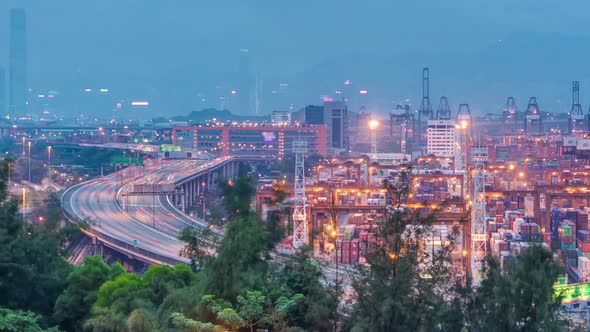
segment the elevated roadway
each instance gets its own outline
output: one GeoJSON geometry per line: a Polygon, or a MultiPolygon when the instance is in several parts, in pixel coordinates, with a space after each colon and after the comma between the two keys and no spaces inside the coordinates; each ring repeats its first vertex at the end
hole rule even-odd
{"type": "Polygon", "coordinates": [[[225,169],[236,162],[230,157],[223,157],[208,161],[197,161],[191,160],[169,161],[165,164],[142,167],[131,167],[104,177],[82,183],[67,190],[62,197],[62,204],[65,215],[73,222],[79,222],[86,225],[83,231],[95,241],[129,256],[147,263],[172,265],[181,262],[187,264],[189,260],[179,255],[183,245],[177,238],[179,231],[186,227],[206,227],[207,225],[201,220],[190,217],[180,211],[196,197],[191,190],[198,189],[196,182],[210,185],[213,171],[225,175],[232,175],[225,169]],[[173,196],[126,196],[125,193],[131,192],[132,185],[139,183],[174,183],[182,194],[181,198],[173,196]]]}

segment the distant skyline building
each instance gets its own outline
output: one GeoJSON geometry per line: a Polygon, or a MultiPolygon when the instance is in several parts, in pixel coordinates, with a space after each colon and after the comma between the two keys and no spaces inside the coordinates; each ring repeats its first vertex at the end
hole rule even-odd
{"type": "Polygon", "coordinates": [[[250,66],[249,49],[240,49],[238,72],[238,77],[237,104],[235,109],[231,112],[238,115],[253,115],[252,98],[253,87],[252,84],[252,76],[250,66]]]}
{"type": "Polygon", "coordinates": [[[271,122],[272,124],[285,125],[290,126],[292,121],[291,116],[291,112],[287,111],[285,111],[273,110],[271,116],[271,122]]]}
{"type": "Polygon", "coordinates": [[[455,155],[456,145],[456,124],[454,120],[428,120],[427,125],[427,154],[439,157],[452,157],[455,155]]]}
{"type": "Polygon", "coordinates": [[[361,106],[360,110],[356,117],[356,137],[355,142],[357,146],[360,144],[368,144],[370,140],[370,136],[369,123],[372,118],[371,113],[367,111],[366,106],[361,106]]]}
{"type": "Polygon", "coordinates": [[[307,106],[306,106],[304,111],[305,115],[304,116],[304,120],[305,124],[311,125],[315,125],[324,124],[324,107],[322,106],[313,105],[309,105],[307,106]]]}
{"type": "Polygon", "coordinates": [[[266,124],[256,126],[224,126],[214,127],[192,126],[174,126],[172,130],[172,140],[174,145],[178,145],[185,149],[192,149],[209,152],[223,156],[246,156],[272,159],[276,158],[281,159],[293,155],[292,142],[299,139],[305,139],[308,144],[308,151],[310,155],[316,154],[324,157],[328,155],[327,129],[325,125],[309,126],[278,126],[266,124]]]}
{"type": "Polygon", "coordinates": [[[27,106],[27,62],[26,27],[26,16],[25,9],[10,9],[9,64],[9,73],[8,77],[9,83],[9,114],[12,116],[20,116],[26,114],[27,106]]]}
{"type": "Polygon", "coordinates": [[[342,101],[326,101],[324,104],[324,122],[328,127],[328,143],[332,149],[340,149],[349,150],[349,136],[348,130],[349,126],[348,111],[348,107],[346,103],[342,101]]]}

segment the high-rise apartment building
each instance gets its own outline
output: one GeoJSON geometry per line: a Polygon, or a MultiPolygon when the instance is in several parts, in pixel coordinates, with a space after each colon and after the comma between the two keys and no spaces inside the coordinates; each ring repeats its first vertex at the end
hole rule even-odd
{"type": "Polygon", "coordinates": [[[287,111],[282,111],[274,110],[271,115],[271,122],[272,124],[285,125],[290,126],[292,121],[291,114],[291,112],[287,111]]]}
{"type": "Polygon", "coordinates": [[[314,125],[325,124],[324,121],[324,106],[309,105],[305,107],[305,118],[304,123],[310,125],[314,125]]]}
{"type": "Polygon", "coordinates": [[[456,145],[456,128],[454,120],[429,120],[427,127],[427,154],[439,157],[452,157],[455,155],[456,145]]]}
{"type": "Polygon", "coordinates": [[[243,115],[252,115],[252,104],[252,96],[253,92],[252,75],[250,69],[250,64],[249,53],[248,49],[241,49],[240,51],[238,73],[237,107],[233,111],[234,114],[243,115]]]}
{"type": "Polygon", "coordinates": [[[328,127],[328,143],[332,149],[340,149],[349,150],[349,134],[348,129],[349,125],[348,112],[348,108],[346,103],[342,101],[326,101],[324,104],[324,122],[328,127]]]}
{"type": "Polygon", "coordinates": [[[26,35],[26,17],[24,9],[11,9],[10,14],[9,61],[9,101],[8,99],[10,116],[23,115],[26,113],[27,97],[27,58],[26,35]]]}

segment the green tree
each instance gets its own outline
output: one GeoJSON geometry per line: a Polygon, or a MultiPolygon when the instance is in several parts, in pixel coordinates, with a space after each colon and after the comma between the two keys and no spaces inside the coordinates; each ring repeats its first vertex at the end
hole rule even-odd
{"type": "Polygon", "coordinates": [[[191,266],[193,270],[199,272],[209,263],[213,256],[214,252],[213,244],[216,244],[212,232],[209,228],[202,228],[198,229],[192,228],[186,228],[181,231],[178,239],[185,243],[184,247],[181,250],[180,255],[189,258],[191,261],[191,266]]]}
{"type": "Polygon", "coordinates": [[[119,311],[109,308],[100,307],[93,309],[93,316],[84,322],[84,330],[88,331],[97,332],[119,332],[126,331],[127,326],[127,322],[126,315],[119,311]]]}
{"type": "Polygon", "coordinates": [[[116,312],[125,315],[129,314],[134,308],[134,302],[138,300],[151,299],[153,295],[148,288],[144,287],[141,279],[138,275],[126,273],[111,281],[108,281],[101,286],[98,292],[97,300],[95,303],[95,307],[102,308],[111,308],[116,312]]]}
{"type": "Polygon", "coordinates": [[[146,309],[137,309],[132,312],[127,320],[127,331],[132,332],[149,332],[158,330],[159,326],[157,319],[154,317],[154,313],[146,309]]]}
{"type": "MultiPolygon", "coordinates": [[[[90,317],[84,325],[84,329],[100,329],[110,318],[115,322],[107,329],[124,328],[129,324],[156,324],[158,317],[168,318],[170,312],[181,310],[190,314],[190,308],[197,304],[183,295],[178,295],[182,293],[193,296],[191,289],[196,283],[196,276],[187,265],[179,264],[174,267],[152,265],[142,277],[129,273],[123,273],[104,283],[98,290],[96,301],[92,307],[90,317]],[[132,320],[131,314],[136,311],[132,320]],[[156,322],[151,322],[152,318],[156,322]]],[[[166,322],[161,322],[164,327],[166,322]]]]}
{"type": "Polygon", "coordinates": [[[154,265],[149,268],[144,275],[142,281],[145,286],[148,287],[153,294],[155,303],[161,304],[165,297],[176,289],[193,286],[196,282],[196,276],[190,268],[183,264],[178,264],[173,268],[166,266],[162,266],[154,265]]]}
{"type": "Polygon", "coordinates": [[[13,332],[11,331],[20,332],[57,332],[60,331],[56,328],[43,329],[40,324],[40,316],[29,311],[22,311],[18,310],[16,311],[3,308],[0,308],[0,332],[13,332]]]}
{"type": "Polygon", "coordinates": [[[254,193],[254,189],[251,178],[247,177],[240,177],[233,181],[222,182],[220,186],[222,190],[223,197],[222,202],[224,207],[230,215],[230,220],[239,216],[243,217],[247,217],[250,213],[251,200],[254,193]]]}
{"type": "Polygon", "coordinates": [[[158,317],[166,318],[170,316],[172,313],[177,312],[189,317],[195,317],[198,312],[197,310],[201,291],[198,287],[190,286],[191,287],[186,287],[175,289],[166,296],[158,307],[158,317]]]}
{"type": "Polygon", "coordinates": [[[480,285],[474,291],[470,288],[466,289],[466,321],[471,331],[561,331],[566,329],[567,325],[560,313],[561,298],[554,296],[553,286],[564,272],[562,267],[553,258],[553,254],[540,246],[533,246],[520,255],[515,262],[507,262],[504,274],[497,259],[489,257],[485,269],[485,276],[480,285]]]}
{"type": "Polygon", "coordinates": [[[437,314],[445,311],[448,315],[451,309],[445,299],[453,297],[450,286],[451,275],[449,267],[450,251],[446,248],[432,255],[423,250],[423,244],[432,224],[436,219],[435,215],[423,216],[416,212],[398,208],[391,208],[384,219],[378,222],[379,244],[370,244],[366,257],[369,267],[361,270],[360,276],[353,281],[353,287],[356,294],[356,301],[351,316],[345,324],[345,329],[353,331],[406,331],[461,330],[462,321],[450,321],[445,317],[441,317],[437,314]]]}
{"type": "Polygon", "coordinates": [[[51,315],[56,299],[66,286],[68,275],[71,271],[71,267],[60,254],[59,245],[61,236],[54,226],[48,227],[35,224],[24,223],[17,214],[19,203],[13,198],[8,195],[6,186],[7,174],[7,160],[0,165],[0,295],[0,305],[12,308],[27,309],[45,315],[51,315]]]}
{"type": "Polygon", "coordinates": [[[265,307],[266,297],[259,291],[247,291],[244,296],[240,295],[237,298],[239,314],[249,327],[251,332],[254,330],[254,326],[260,322],[265,318],[265,307]]]}
{"type": "Polygon", "coordinates": [[[312,330],[321,332],[333,330],[336,312],[340,297],[340,292],[333,287],[328,286],[324,286],[321,282],[324,276],[318,265],[317,261],[309,258],[306,253],[302,252],[295,256],[284,268],[282,272],[285,284],[291,292],[304,295],[304,299],[296,305],[287,317],[289,325],[303,328],[307,330],[312,330]]]}
{"type": "Polygon", "coordinates": [[[54,310],[54,317],[61,327],[68,331],[81,331],[83,328],[83,321],[88,315],[93,304],[96,302],[98,290],[102,284],[108,280],[113,279],[124,271],[122,266],[117,263],[112,268],[105,264],[100,257],[91,256],[85,258],[83,265],[74,269],[68,278],[68,285],[64,292],[58,298],[54,310]]]}
{"type": "Polygon", "coordinates": [[[93,256],[85,259],[84,264],[73,271],[68,278],[68,286],[64,292],[58,297],[55,307],[54,316],[63,327],[68,330],[81,330],[83,320],[89,312],[91,307],[97,299],[98,288],[108,279],[109,267],[98,257],[93,256]]]}
{"type": "Polygon", "coordinates": [[[246,291],[244,294],[237,297],[237,309],[234,309],[231,303],[223,299],[219,299],[212,295],[206,295],[202,297],[202,303],[206,305],[216,316],[216,322],[232,330],[236,330],[243,327],[249,327],[250,331],[253,331],[255,326],[260,327],[269,327],[279,330],[284,330],[287,326],[286,317],[294,307],[300,303],[304,297],[300,294],[296,294],[292,296],[280,296],[273,305],[268,297],[260,291],[246,291]]]}
{"type": "Polygon", "coordinates": [[[210,323],[206,323],[191,319],[180,313],[173,313],[171,316],[172,322],[175,327],[177,327],[183,331],[192,332],[222,332],[227,331],[223,327],[210,323]]]}
{"type": "Polygon", "coordinates": [[[268,232],[265,226],[256,215],[250,214],[246,216],[241,216],[231,222],[227,228],[217,256],[211,262],[203,273],[203,294],[212,294],[224,299],[236,299],[239,294],[246,290],[263,289],[267,283],[269,251],[268,240],[268,232]]]}
{"type": "Polygon", "coordinates": [[[236,330],[244,326],[245,326],[245,322],[234,309],[230,308],[225,308],[217,313],[217,317],[223,325],[228,327],[232,330],[236,330]]]}
{"type": "MultiPolygon", "coordinates": [[[[29,177],[29,162],[28,158],[22,158],[22,157],[15,160],[12,165],[11,176],[14,181],[28,181],[29,177]]],[[[47,176],[47,169],[45,166],[43,161],[35,159],[31,159],[30,166],[31,172],[30,170],[31,180],[32,183],[41,183],[41,180],[47,176]]]]}
{"type": "Polygon", "coordinates": [[[287,197],[287,193],[285,190],[285,185],[283,181],[278,181],[273,184],[274,196],[271,202],[275,209],[267,219],[266,224],[270,234],[270,245],[274,246],[278,243],[283,240],[286,235],[286,228],[283,222],[283,216],[288,215],[290,211],[290,206],[283,204],[287,197]]]}
{"type": "Polygon", "coordinates": [[[246,326],[246,323],[240,315],[233,308],[231,303],[223,299],[219,299],[212,295],[206,295],[201,298],[201,303],[205,305],[216,315],[216,319],[220,324],[233,330],[236,330],[242,327],[246,326]]]}

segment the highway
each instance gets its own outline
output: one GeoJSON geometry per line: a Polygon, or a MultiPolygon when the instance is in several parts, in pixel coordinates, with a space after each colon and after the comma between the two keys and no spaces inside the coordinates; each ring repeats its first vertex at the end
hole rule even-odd
{"type": "Polygon", "coordinates": [[[178,262],[189,263],[188,259],[178,256],[183,244],[177,239],[178,232],[185,227],[205,227],[205,222],[187,216],[178,210],[163,196],[156,197],[148,196],[124,196],[134,183],[178,183],[191,176],[228,161],[229,157],[207,161],[184,160],[180,161],[167,161],[163,164],[140,167],[131,167],[104,177],[86,182],[68,189],[62,197],[62,203],[65,214],[74,221],[84,221],[89,227],[84,230],[90,237],[95,237],[107,246],[149,263],[172,265],[178,262]]]}
{"type": "MultiPolygon", "coordinates": [[[[106,246],[145,262],[155,264],[173,265],[177,263],[189,263],[189,260],[179,255],[183,245],[177,238],[179,232],[186,227],[209,227],[202,220],[188,216],[177,209],[166,196],[127,196],[126,193],[130,192],[133,184],[146,184],[181,183],[195,174],[205,172],[210,168],[231,160],[231,157],[223,157],[208,161],[187,160],[162,162],[159,158],[156,163],[145,167],[133,166],[107,176],[79,184],[68,189],[62,196],[62,206],[67,217],[74,222],[82,221],[89,226],[82,230],[89,236],[98,240],[106,246]]],[[[325,274],[325,282],[333,282],[337,279],[342,283],[346,294],[351,293],[350,268],[341,265],[338,269],[331,263],[322,264],[322,269],[325,274]]],[[[224,234],[221,229],[212,229],[219,238],[224,234]]],[[[283,260],[282,255],[270,254],[274,259],[283,260]]]]}

